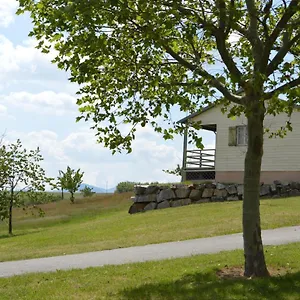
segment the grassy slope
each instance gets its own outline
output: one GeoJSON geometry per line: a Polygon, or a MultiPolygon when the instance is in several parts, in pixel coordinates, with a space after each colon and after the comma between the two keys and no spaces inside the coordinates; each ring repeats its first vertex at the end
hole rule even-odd
{"type": "MultiPolygon", "coordinates": [[[[44,205],[43,207],[46,212],[46,218],[33,218],[29,215],[25,215],[20,211],[15,212],[15,237],[6,236],[6,228],[3,224],[0,228],[0,261],[13,260],[84,252],[147,244],[181,240],[240,232],[241,228],[241,202],[212,203],[153,211],[142,214],[130,215],[126,212],[131,203],[129,194],[124,195],[96,196],[90,199],[80,199],[77,204],[73,205],[66,201],[44,205]]],[[[287,199],[263,200],[261,204],[262,218],[263,229],[295,225],[300,225],[300,198],[289,198],[287,199]]]]}
{"type": "Polygon", "coordinates": [[[220,279],[216,277],[216,270],[229,266],[241,266],[243,261],[242,251],[226,252],[218,254],[197,256],[186,258],[118,266],[109,266],[101,268],[91,268],[83,270],[61,271],[53,273],[24,275],[11,278],[0,278],[0,300],[36,299],[59,300],[70,299],[77,300],[104,299],[153,300],[161,299],[166,300],[177,299],[182,300],[195,299],[208,300],[235,300],[239,299],[264,300],[274,299],[279,300],[300,300],[300,254],[299,250],[300,244],[292,244],[275,247],[267,247],[266,255],[269,266],[275,271],[279,268],[284,268],[289,274],[272,278],[247,280],[241,279],[220,279]]]}

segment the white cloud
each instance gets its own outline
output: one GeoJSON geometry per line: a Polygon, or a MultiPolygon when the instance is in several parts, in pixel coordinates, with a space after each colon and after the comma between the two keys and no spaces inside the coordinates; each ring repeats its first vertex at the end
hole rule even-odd
{"type": "Polygon", "coordinates": [[[15,58],[15,50],[14,46],[11,41],[2,35],[0,35],[0,61],[1,59],[0,73],[2,73],[14,71],[18,71],[19,69],[18,63],[15,58]]]}
{"type": "Polygon", "coordinates": [[[14,20],[16,10],[17,6],[17,1],[15,0],[1,0],[0,3],[0,27],[8,27],[14,20]]]}
{"type": "Polygon", "coordinates": [[[70,74],[62,70],[58,70],[56,65],[52,64],[51,61],[55,56],[56,54],[54,50],[47,54],[41,53],[40,50],[35,48],[37,41],[32,38],[24,40],[21,44],[15,44],[9,39],[3,35],[0,34],[0,82],[1,80],[0,90],[5,92],[25,90],[28,92],[41,92],[47,90],[51,90],[57,92],[62,92],[75,94],[79,88],[78,84],[69,82],[68,77],[69,79],[70,74]]]}
{"type": "Polygon", "coordinates": [[[6,134],[5,140],[10,142],[14,142],[18,139],[21,140],[24,147],[30,149],[36,149],[38,146],[45,158],[51,163],[55,162],[59,164],[62,160],[67,163],[69,161],[69,157],[67,156],[63,147],[58,139],[58,135],[54,132],[49,130],[43,130],[39,131],[34,131],[26,133],[23,132],[11,131],[6,134]]]}
{"type": "MultiPolygon", "coordinates": [[[[12,120],[16,120],[16,118],[10,114],[9,115],[8,108],[4,105],[0,104],[0,116],[2,121],[12,120]]],[[[0,135],[1,137],[1,132],[0,135]]],[[[3,131],[3,128],[2,129],[3,131]]]]}
{"type": "Polygon", "coordinates": [[[76,99],[72,96],[68,94],[64,93],[56,93],[52,91],[45,91],[40,93],[34,94],[23,91],[24,92],[12,92],[8,95],[0,95],[0,101],[7,105],[11,105],[18,108],[18,109],[22,109],[26,112],[35,112],[39,114],[44,114],[61,116],[67,113],[75,112],[77,108],[76,103],[76,99]]]}
{"type": "Polygon", "coordinates": [[[0,104],[0,115],[3,116],[1,115],[6,115],[7,113],[7,107],[3,105],[0,104]]]}
{"type": "Polygon", "coordinates": [[[38,65],[40,68],[40,64],[45,64],[46,62],[48,65],[55,54],[54,53],[47,55],[40,52],[40,50],[36,49],[37,41],[33,39],[28,39],[24,41],[22,45],[15,45],[7,38],[3,35],[0,35],[0,58],[1,62],[0,69],[0,73],[14,72],[19,71],[30,73],[35,73],[38,65]]]}
{"type": "Polygon", "coordinates": [[[32,149],[39,146],[45,159],[43,164],[49,176],[57,176],[58,170],[63,169],[68,165],[75,169],[80,168],[85,172],[84,181],[88,183],[103,187],[108,183],[108,187],[115,186],[118,182],[127,180],[134,181],[178,181],[180,178],[166,174],[161,170],[175,168],[177,163],[181,163],[181,152],[176,149],[176,144],[165,144],[162,138],[149,137],[148,133],[140,133],[139,138],[134,142],[132,155],[118,154],[113,156],[110,151],[101,145],[96,143],[96,139],[91,130],[83,129],[78,132],[72,132],[61,139],[55,132],[47,130],[33,131],[28,133],[20,132],[9,132],[6,134],[7,140],[14,141],[19,137],[25,147],[32,149]]]}
{"type": "Polygon", "coordinates": [[[70,133],[63,141],[64,147],[71,149],[76,149],[76,151],[80,152],[89,151],[94,150],[92,151],[98,152],[104,149],[104,147],[98,144],[96,140],[97,140],[92,130],[86,129],[82,129],[81,131],[75,132],[70,133]]]}
{"type": "Polygon", "coordinates": [[[70,160],[65,151],[65,150],[58,139],[58,137],[56,133],[52,131],[46,130],[41,130],[43,131],[32,132],[28,133],[26,139],[27,140],[35,147],[40,147],[43,152],[49,157],[54,159],[54,160],[58,162],[62,162],[62,161],[66,163],[70,160]]]}

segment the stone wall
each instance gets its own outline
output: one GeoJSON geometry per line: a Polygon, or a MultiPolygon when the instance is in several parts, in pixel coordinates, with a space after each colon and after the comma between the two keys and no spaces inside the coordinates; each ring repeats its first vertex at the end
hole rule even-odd
{"type": "MultiPolygon", "coordinates": [[[[162,186],[151,185],[147,187],[139,186],[135,186],[135,197],[133,197],[133,203],[129,210],[130,214],[151,210],[182,206],[210,202],[237,201],[243,199],[244,189],[243,185],[239,184],[205,183],[207,184],[180,185],[162,186]]],[[[274,184],[262,184],[260,188],[260,195],[261,199],[268,198],[276,198],[294,196],[300,196],[300,182],[285,182],[274,181],[274,184]]]]}

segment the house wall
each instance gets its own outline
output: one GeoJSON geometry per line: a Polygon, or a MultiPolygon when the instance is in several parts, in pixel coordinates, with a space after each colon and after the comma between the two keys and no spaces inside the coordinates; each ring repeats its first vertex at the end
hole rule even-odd
{"type": "MultiPolygon", "coordinates": [[[[229,132],[229,127],[248,124],[245,116],[237,117],[234,119],[229,119],[225,113],[223,115],[219,107],[214,107],[195,117],[193,120],[202,122],[202,124],[217,124],[216,149],[216,180],[221,181],[228,176],[235,179],[243,177],[244,164],[244,160],[246,152],[246,146],[228,146],[229,132]],[[227,172],[232,172],[231,175],[227,172]]],[[[264,176],[268,183],[273,176],[278,177],[300,179],[300,111],[295,111],[292,116],[291,120],[294,131],[288,133],[284,138],[270,138],[265,133],[264,148],[264,154],[262,164],[262,181],[264,176]],[[277,172],[283,172],[281,175],[277,172]],[[286,173],[288,170],[291,174],[286,173]]],[[[266,116],[264,124],[266,128],[270,128],[270,132],[278,130],[288,119],[287,115],[282,113],[275,117],[270,115],[266,116]]]]}
{"type": "MultiPolygon", "coordinates": [[[[260,182],[263,183],[267,184],[271,184],[276,180],[280,181],[281,182],[289,182],[293,181],[295,182],[299,181],[300,177],[300,171],[262,171],[261,174],[260,182]]],[[[230,183],[243,183],[244,176],[244,172],[242,171],[217,171],[219,172],[216,172],[215,182],[230,183]]]]}

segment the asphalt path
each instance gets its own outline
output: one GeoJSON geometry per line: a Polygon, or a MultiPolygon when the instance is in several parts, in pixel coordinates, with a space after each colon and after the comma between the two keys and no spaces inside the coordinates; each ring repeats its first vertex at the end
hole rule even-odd
{"type": "MultiPolygon", "coordinates": [[[[174,242],[155,244],[125,248],[85,253],[34,259],[4,262],[0,263],[0,277],[7,277],[35,272],[52,272],[58,270],[81,269],[91,267],[100,267],[106,265],[117,265],[131,263],[160,260],[183,257],[194,255],[214,253],[231,250],[239,249],[243,249],[243,244],[242,233],[219,236],[174,242]]],[[[264,245],[275,245],[286,244],[296,242],[300,242],[300,226],[286,227],[262,231],[262,235],[264,245]]]]}

